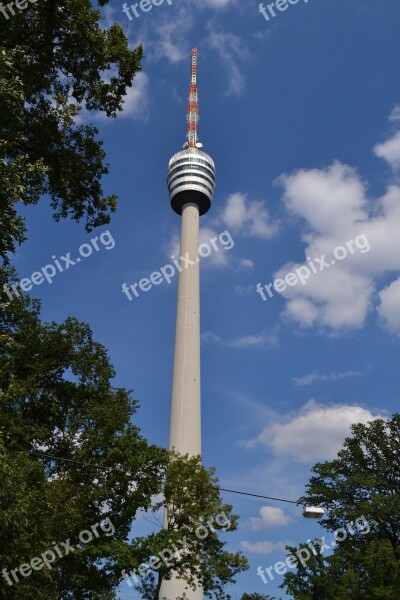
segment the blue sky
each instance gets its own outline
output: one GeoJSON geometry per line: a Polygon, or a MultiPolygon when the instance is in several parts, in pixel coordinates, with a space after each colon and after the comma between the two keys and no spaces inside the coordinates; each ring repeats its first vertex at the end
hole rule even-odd
{"type": "MultiPolygon", "coordinates": [[[[191,47],[199,50],[200,139],[215,161],[218,181],[212,209],[201,220],[203,241],[228,230],[235,244],[229,251],[222,248],[201,262],[203,446],[204,465],[216,465],[222,487],[292,499],[303,494],[313,463],[334,457],[353,422],[388,416],[397,411],[399,392],[400,276],[400,48],[398,0],[311,0],[292,5],[267,22],[254,2],[234,0],[173,0],[171,6],[166,2],[130,22],[122,10],[122,2],[112,1],[105,11],[107,22],[125,23],[132,47],[142,40],[146,56],[119,118],[107,121],[94,114],[81,116],[99,126],[111,171],[103,183],[107,192],[119,194],[119,208],[108,229],[116,245],[108,250],[100,243],[99,250],[64,272],[33,288],[31,294],[42,299],[44,319],[60,321],[71,314],[92,325],[96,338],[107,347],[117,372],[116,384],[133,389],[142,406],[135,419],[148,441],[166,446],[168,436],[177,280],[153,288],[130,302],[121,291],[122,283],[135,283],[169,262],[179,234],[180,218],[169,207],[166,179],[167,162],[185,141],[185,115],[191,47]],[[330,264],[335,249],[357,239],[359,243],[340,261],[264,301],[255,289],[284,276],[325,253],[330,264]],[[360,242],[367,238],[369,251],[360,242]]],[[[231,589],[233,599],[246,592],[276,593],[282,576],[265,586],[256,573],[258,564],[265,567],[285,558],[284,545],[325,534],[318,524],[304,520],[295,506],[224,494],[241,518],[239,531],[228,536],[230,550],[243,549],[252,566],[231,589]]],[[[20,249],[14,263],[21,279],[68,252],[76,258],[80,246],[108,228],[87,235],[81,225],[68,222],[54,223],[45,198],[38,206],[25,209],[30,239],[20,249]]],[[[148,530],[149,524],[140,518],[132,530],[139,535],[148,530]]],[[[121,599],[138,597],[126,586],[121,587],[121,599]]]]}

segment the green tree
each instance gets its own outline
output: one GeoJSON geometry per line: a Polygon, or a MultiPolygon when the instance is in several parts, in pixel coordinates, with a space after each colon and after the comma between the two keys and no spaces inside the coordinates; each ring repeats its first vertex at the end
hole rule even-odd
{"type": "Polygon", "coordinates": [[[64,542],[69,539],[76,550],[54,562],[54,568],[35,571],[27,578],[19,576],[19,581],[11,586],[4,574],[0,576],[1,597],[6,599],[93,598],[108,598],[121,579],[121,568],[117,559],[129,546],[126,540],[138,509],[147,510],[151,505],[153,495],[159,493],[168,460],[167,451],[148,444],[131,421],[138,405],[129,391],[111,384],[115,374],[104,347],[94,341],[89,327],[70,317],[62,324],[40,322],[38,303],[22,296],[11,301],[3,297],[0,306],[0,517],[0,566],[9,572],[52,548],[52,542],[64,542]],[[89,543],[78,549],[80,532],[108,519],[112,523],[89,543]]]}
{"type": "Polygon", "coordinates": [[[356,424],[351,427],[352,435],[346,439],[336,459],[316,464],[312,470],[313,474],[307,487],[307,494],[298,501],[304,504],[325,506],[327,514],[320,524],[342,541],[336,543],[333,553],[329,555],[321,554],[319,545],[313,544],[318,551],[315,555],[306,545],[288,549],[293,558],[301,547],[309,551],[309,559],[297,565],[296,571],[287,573],[282,586],[295,600],[342,600],[346,599],[395,600],[398,596],[400,577],[400,415],[396,414],[387,421],[379,419],[366,424],[356,424]]]}
{"type": "Polygon", "coordinates": [[[137,587],[143,598],[158,600],[162,582],[171,578],[173,571],[188,583],[188,587],[195,589],[197,583],[201,585],[206,596],[222,599],[229,598],[223,591],[224,585],[234,582],[236,574],[249,568],[247,560],[240,552],[230,553],[225,549],[226,543],[219,538],[219,532],[236,530],[238,517],[232,514],[232,506],[222,502],[214,468],[207,469],[202,466],[199,457],[180,456],[175,453],[167,467],[165,483],[163,489],[163,499],[154,505],[154,511],[168,510],[168,528],[144,537],[134,539],[127,555],[125,568],[128,574],[140,564],[148,564],[151,557],[165,557],[164,561],[160,560],[148,568],[150,572],[137,587]]]}
{"type": "MultiPolygon", "coordinates": [[[[347,540],[336,547],[332,555],[321,555],[316,544],[317,556],[310,552],[310,558],[297,566],[296,570],[286,573],[281,587],[295,600],[366,600],[397,600],[400,581],[400,577],[390,545],[387,541],[368,539],[358,541],[351,539],[347,540]]],[[[310,550],[306,545],[301,545],[297,548],[293,547],[288,548],[295,561],[298,549],[310,550]]]]}
{"type": "Polygon", "coordinates": [[[367,424],[356,424],[351,427],[352,435],[346,439],[335,460],[316,464],[311,471],[316,474],[310,480],[305,497],[300,499],[301,503],[322,505],[327,509],[326,517],[321,521],[321,525],[331,531],[343,527],[362,516],[369,522],[374,538],[388,541],[400,570],[400,414],[395,414],[389,421],[378,419],[367,424]]]}
{"type": "MultiPolygon", "coordinates": [[[[76,221],[85,220],[87,230],[109,222],[110,215],[116,208],[116,195],[104,196],[100,179],[108,172],[101,140],[95,127],[79,123],[76,118],[81,108],[99,111],[113,118],[121,108],[125,94],[140,66],[143,55],[142,46],[130,51],[124,31],[117,23],[105,28],[99,9],[89,0],[48,0],[28,5],[26,10],[15,10],[15,15],[6,20],[2,15],[0,23],[0,226],[2,234],[0,240],[0,257],[7,261],[7,254],[25,239],[25,224],[18,204],[35,204],[42,194],[48,194],[55,220],[69,216],[76,221]]],[[[98,0],[97,7],[103,7],[109,0],[98,0]]]]}

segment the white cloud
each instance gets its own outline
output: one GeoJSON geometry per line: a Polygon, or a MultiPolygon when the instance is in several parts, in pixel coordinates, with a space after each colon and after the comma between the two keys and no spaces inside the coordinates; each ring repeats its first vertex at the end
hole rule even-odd
{"type": "Polygon", "coordinates": [[[393,109],[389,117],[389,119],[391,122],[395,122],[400,121],[400,105],[396,105],[393,109]]]}
{"type": "Polygon", "coordinates": [[[293,298],[288,301],[284,315],[289,317],[296,321],[300,324],[305,327],[309,327],[313,326],[316,322],[318,318],[319,314],[318,308],[309,300],[305,298],[293,298]]]}
{"type": "Polygon", "coordinates": [[[253,543],[246,541],[241,541],[241,547],[245,550],[251,553],[258,554],[268,554],[272,553],[276,551],[285,551],[285,546],[290,544],[290,542],[278,542],[264,541],[253,543]]]}
{"type": "Polygon", "coordinates": [[[259,334],[245,336],[228,341],[227,344],[230,347],[240,348],[261,347],[269,347],[277,345],[279,340],[278,335],[276,329],[270,332],[266,332],[259,334]]]}
{"type": "Polygon", "coordinates": [[[270,331],[252,335],[245,336],[226,341],[224,340],[213,332],[209,331],[205,332],[201,337],[204,344],[209,342],[216,343],[229,347],[234,348],[266,347],[276,346],[279,341],[278,332],[278,328],[275,328],[270,331]]]}
{"type": "Polygon", "coordinates": [[[227,84],[227,95],[233,95],[240,96],[243,92],[245,88],[245,77],[237,64],[249,57],[249,53],[241,38],[234,34],[223,31],[221,28],[217,30],[211,22],[208,27],[209,34],[206,41],[208,47],[216,51],[227,73],[229,84],[227,84]]]}
{"type": "MultiPolygon", "coordinates": [[[[358,328],[362,326],[369,309],[374,288],[372,281],[367,277],[358,274],[338,265],[335,269],[327,270],[310,278],[302,288],[300,283],[292,288],[288,288],[283,294],[288,300],[284,315],[297,321],[303,326],[322,325],[333,329],[350,328],[358,328]]],[[[287,271],[292,269],[284,268],[276,274],[277,278],[282,278],[287,271]]],[[[295,269],[301,266],[296,264],[295,269]]]]}
{"type": "Polygon", "coordinates": [[[232,194],[228,197],[220,218],[225,225],[233,232],[252,237],[258,237],[266,239],[273,237],[277,232],[278,228],[276,223],[273,223],[263,201],[249,201],[246,194],[238,192],[232,194]]]}
{"type": "Polygon", "coordinates": [[[145,47],[148,47],[150,57],[154,60],[165,58],[170,62],[175,64],[184,61],[189,61],[190,53],[190,48],[188,39],[195,20],[192,12],[185,7],[181,6],[178,10],[160,12],[152,16],[151,24],[142,34],[145,47]]]}
{"type": "Polygon", "coordinates": [[[259,530],[263,530],[271,527],[288,525],[292,520],[289,516],[285,515],[284,511],[281,508],[269,506],[263,506],[259,512],[260,516],[250,518],[250,524],[252,529],[259,530]]]}
{"type": "Polygon", "coordinates": [[[359,376],[363,374],[362,372],[347,370],[349,371],[335,373],[335,372],[328,374],[321,374],[317,371],[313,372],[301,377],[293,377],[293,380],[296,385],[309,385],[316,381],[336,381],[359,376]]]}
{"type": "Polygon", "coordinates": [[[241,270],[254,270],[254,261],[251,259],[238,259],[238,269],[241,270]]]}
{"type": "Polygon", "coordinates": [[[367,216],[364,187],[355,170],[348,166],[336,162],[325,170],[313,169],[308,171],[300,170],[291,175],[282,175],[278,181],[284,186],[284,203],[289,211],[305,219],[309,227],[321,234],[329,235],[340,233],[341,237],[351,230],[353,223],[360,220],[365,220],[367,216]]]}
{"type": "Polygon", "coordinates": [[[201,334],[201,340],[203,343],[214,342],[212,343],[217,343],[221,341],[221,338],[214,333],[210,331],[208,331],[201,334]]]}
{"type": "Polygon", "coordinates": [[[218,9],[227,7],[228,5],[232,5],[236,3],[236,0],[205,0],[205,4],[209,7],[218,9]]]}
{"type": "Polygon", "coordinates": [[[400,279],[397,279],[379,293],[380,304],[377,309],[380,317],[386,329],[392,333],[400,335],[400,279]]]}
{"type": "Polygon", "coordinates": [[[327,327],[337,331],[343,328],[361,328],[376,301],[375,291],[379,286],[380,278],[387,273],[400,271],[400,187],[391,183],[383,196],[373,201],[367,197],[367,186],[356,171],[347,165],[336,162],[324,169],[301,170],[278,178],[284,189],[283,200],[288,211],[303,220],[305,227],[302,237],[305,244],[304,262],[284,264],[275,274],[275,278],[284,278],[289,271],[294,271],[302,266],[310,266],[306,259],[313,260],[318,270],[306,280],[304,285],[299,282],[280,293],[287,300],[283,316],[297,322],[304,327],[327,327]],[[333,253],[340,245],[348,256],[331,264],[333,253]],[[328,267],[320,271],[315,261],[324,254],[328,267]],[[345,244],[352,241],[352,254],[345,244]]]}
{"type": "Polygon", "coordinates": [[[234,231],[238,231],[242,229],[246,219],[246,196],[240,193],[236,193],[229,196],[222,214],[222,218],[225,224],[234,231]]]}
{"type": "Polygon", "coordinates": [[[396,132],[390,139],[383,143],[376,145],[374,149],[375,154],[379,157],[382,158],[388,162],[393,170],[394,171],[400,170],[400,132],[396,132]]]}
{"type": "Polygon", "coordinates": [[[248,448],[260,444],[264,445],[280,456],[287,456],[297,462],[308,463],[317,461],[333,459],[343,444],[345,438],[351,434],[350,425],[356,423],[366,423],[378,418],[386,418],[381,415],[374,415],[368,410],[360,406],[340,404],[325,406],[320,405],[314,400],[309,400],[299,412],[286,415],[281,422],[275,422],[265,427],[258,437],[245,443],[248,448]]]}

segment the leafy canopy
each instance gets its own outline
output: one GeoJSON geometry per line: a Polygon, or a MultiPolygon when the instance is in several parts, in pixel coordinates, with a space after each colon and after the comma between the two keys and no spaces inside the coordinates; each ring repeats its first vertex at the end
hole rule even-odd
{"type": "Polygon", "coordinates": [[[131,420],[138,406],[129,391],[111,384],[115,374],[104,346],[94,341],[89,326],[71,318],[60,324],[40,321],[38,303],[22,296],[10,302],[2,293],[0,308],[0,476],[2,483],[0,497],[0,564],[9,571],[52,548],[52,542],[69,540],[77,545],[80,532],[109,517],[116,531],[112,536],[102,535],[80,550],[57,561],[57,568],[38,570],[11,588],[0,575],[1,597],[14,599],[43,598],[89,598],[88,592],[109,593],[121,579],[121,569],[115,556],[127,546],[127,537],[138,510],[147,510],[151,505],[153,495],[159,493],[169,456],[165,450],[148,444],[131,420]]]}
{"type": "Polygon", "coordinates": [[[167,468],[162,500],[154,505],[154,511],[168,511],[168,527],[146,537],[135,538],[132,542],[125,569],[129,572],[132,564],[149,564],[150,557],[164,556],[167,560],[158,562],[144,578],[137,587],[143,598],[157,600],[162,597],[160,593],[162,582],[171,578],[174,573],[187,582],[188,591],[201,585],[206,596],[222,599],[229,598],[222,590],[226,584],[235,582],[235,575],[249,568],[247,560],[240,552],[230,553],[225,549],[226,543],[219,538],[220,532],[237,530],[238,517],[232,513],[232,506],[222,502],[214,468],[207,469],[201,465],[200,456],[192,457],[173,454],[167,468]]]}
{"type": "Polygon", "coordinates": [[[98,131],[95,127],[81,123],[77,116],[81,108],[99,111],[113,118],[122,107],[123,99],[137,72],[141,69],[140,62],[143,57],[142,46],[130,51],[126,36],[121,26],[115,23],[107,28],[102,23],[99,7],[106,5],[109,0],[99,0],[96,8],[90,0],[45,0],[28,6],[27,10],[15,10],[16,14],[7,20],[1,15],[0,23],[0,226],[2,233],[0,240],[0,257],[4,260],[25,238],[25,224],[17,204],[36,204],[42,195],[48,195],[55,219],[70,217],[77,221],[84,219],[87,231],[109,222],[110,214],[116,210],[116,195],[105,196],[101,184],[102,177],[108,173],[102,141],[97,138],[98,131]]]}
{"type": "MultiPolygon", "coordinates": [[[[329,555],[320,553],[320,546],[313,544],[318,552],[313,554],[308,546],[288,547],[289,553],[295,558],[299,548],[307,548],[310,558],[304,564],[298,563],[295,571],[286,573],[282,586],[295,600],[364,600],[397,600],[400,581],[400,415],[396,414],[387,421],[378,419],[367,424],[356,424],[351,427],[352,435],[346,439],[336,459],[316,464],[312,470],[314,474],[307,487],[307,495],[299,500],[304,504],[321,505],[327,509],[326,516],[321,522],[322,527],[333,533],[343,527],[352,532],[329,555]],[[360,527],[361,518],[366,527],[360,527]]],[[[338,539],[343,537],[341,532],[338,539]]]]}

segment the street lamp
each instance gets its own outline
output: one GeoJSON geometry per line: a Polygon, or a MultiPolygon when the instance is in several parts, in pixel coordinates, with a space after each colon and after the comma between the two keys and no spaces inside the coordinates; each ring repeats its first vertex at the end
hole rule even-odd
{"type": "Polygon", "coordinates": [[[324,508],[320,507],[312,506],[305,506],[303,510],[303,517],[310,519],[320,519],[324,516],[325,512],[324,508]]]}

